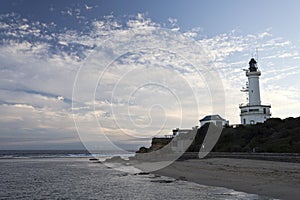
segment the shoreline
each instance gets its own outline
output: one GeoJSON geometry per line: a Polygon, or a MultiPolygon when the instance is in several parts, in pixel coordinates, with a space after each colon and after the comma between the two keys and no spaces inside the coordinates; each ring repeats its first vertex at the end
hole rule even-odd
{"type": "MultiPolygon", "coordinates": [[[[256,194],[264,197],[268,197],[278,199],[299,199],[300,193],[300,163],[272,161],[234,158],[209,158],[205,159],[192,159],[180,161],[176,161],[167,167],[150,173],[157,175],[169,177],[176,179],[195,183],[206,186],[212,186],[221,187],[234,190],[240,192],[244,192],[250,194],[256,194]]],[[[28,161],[36,159],[40,160],[57,161],[61,161],[63,162],[70,159],[60,158],[50,158],[46,159],[42,158],[36,158],[32,159],[17,159],[14,161],[28,161]]],[[[85,158],[72,158],[81,162],[90,162],[87,157],[85,158]]],[[[15,159],[3,159],[3,161],[8,160],[12,161],[15,159]]]]}
{"type": "Polygon", "coordinates": [[[182,161],[176,161],[167,167],[154,172],[153,173],[155,174],[193,182],[204,185],[211,186],[223,187],[243,192],[260,195],[273,198],[286,199],[298,199],[300,195],[300,163],[257,160],[229,158],[209,158],[207,159],[194,159],[182,161]]]}

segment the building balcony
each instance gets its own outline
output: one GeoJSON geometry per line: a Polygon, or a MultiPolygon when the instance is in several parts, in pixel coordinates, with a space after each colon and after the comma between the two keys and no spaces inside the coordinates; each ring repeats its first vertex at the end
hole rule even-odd
{"type": "Polygon", "coordinates": [[[251,105],[248,103],[241,103],[243,104],[239,104],[239,108],[252,107],[267,107],[271,108],[271,105],[270,104],[258,105],[251,105]]]}
{"type": "Polygon", "coordinates": [[[255,71],[248,71],[250,70],[246,71],[246,76],[260,76],[261,74],[261,72],[259,70],[255,71]]]}
{"type": "Polygon", "coordinates": [[[262,112],[258,111],[260,112],[246,112],[240,113],[240,116],[251,115],[266,115],[270,116],[273,114],[271,112],[267,113],[269,112],[266,113],[262,112]]]}

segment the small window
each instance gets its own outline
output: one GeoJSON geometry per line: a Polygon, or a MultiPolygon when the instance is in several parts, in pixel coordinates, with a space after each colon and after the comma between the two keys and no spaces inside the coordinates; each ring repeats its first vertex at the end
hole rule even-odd
{"type": "Polygon", "coordinates": [[[246,119],[243,119],[243,123],[246,124],[246,119]]]}
{"type": "Polygon", "coordinates": [[[263,108],[263,113],[266,114],[266,108],[263,108]]]}

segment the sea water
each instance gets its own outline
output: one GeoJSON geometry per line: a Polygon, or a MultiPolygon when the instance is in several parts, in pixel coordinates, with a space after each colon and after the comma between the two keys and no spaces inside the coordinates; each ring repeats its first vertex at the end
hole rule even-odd
{"type": "MultiPolygon", "coordinates": [[[[52,152],[42,153],[34,152],[18,154],[10,154],[2,152],[0,162],[0,199],[144,199],[206,199],[211,200],[226,199],[230,200],[237,199],[245,199],[249,200],[258,199],[272,199],[253,194],[249,194],[224,188],[199,185],[199,184],[189,182],[152,174],[140,174],[133,172],[124,172],[115,170],[100,163],[89,161],[89,154],[81,152],[52,152]]],[[[106,155],[112,155],[104,152],[102,156],[106,155]]]]}

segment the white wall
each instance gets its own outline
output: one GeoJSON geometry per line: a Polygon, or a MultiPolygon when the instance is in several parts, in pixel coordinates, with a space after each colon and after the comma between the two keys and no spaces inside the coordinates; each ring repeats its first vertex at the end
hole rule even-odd
{"type": "Polygon", "coordinates": [[[260,72],[247,72],[248,79],[249,85],[248,91],[249,95],[249,105],[261,105],[260,92],[259,84],[259,80],[260,72]]]}
{"type": "Polygon", "coordinates": [[[247,110],[248,112],[245,112],[241,113],[241,124],[252,124],[251,122],[252,120],[254,124],[258,123],[262,123],[266,121],[266,120],[270,118],[271,113],[270,112],[270,108],[266,106],[246,106],[248,107],[244,107],[240,110],[247,110]],[[260,111],[250,112],[248,111],[251,109],[257,109],[260,111]],[[266,113],[264,113],[264,109],[266,109],[266,113]],[[246,123],[244,123],[244,120],[246,120],[246,123]]]}

